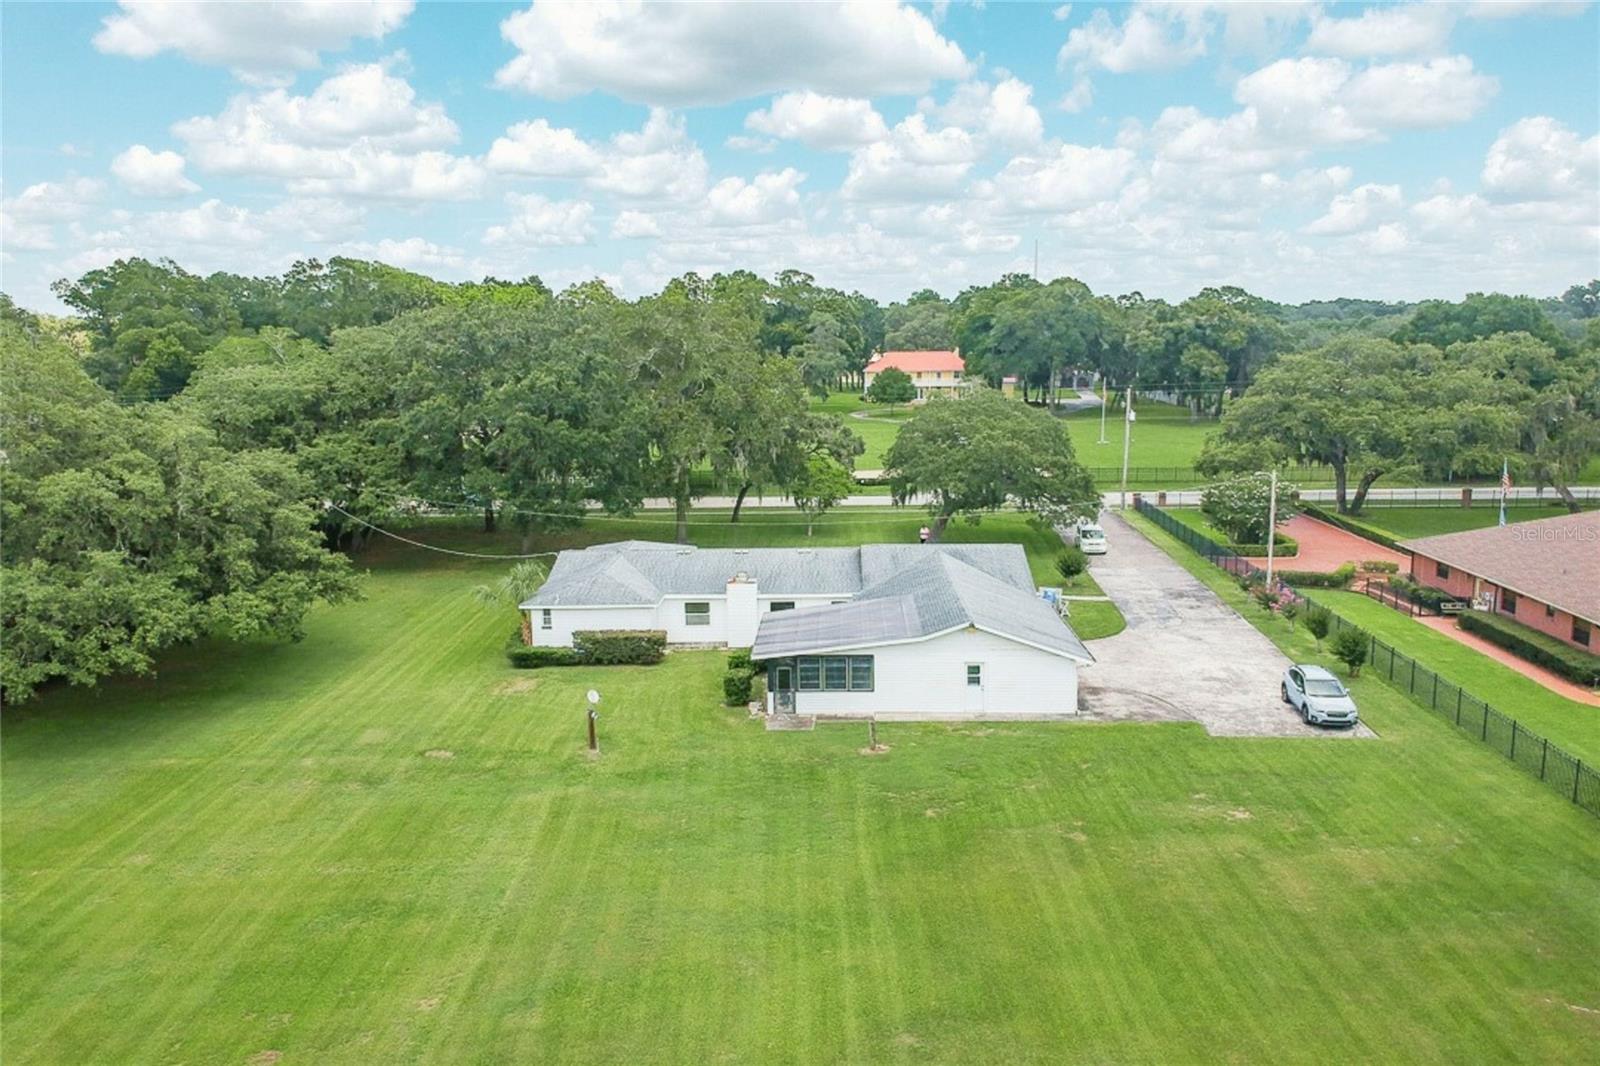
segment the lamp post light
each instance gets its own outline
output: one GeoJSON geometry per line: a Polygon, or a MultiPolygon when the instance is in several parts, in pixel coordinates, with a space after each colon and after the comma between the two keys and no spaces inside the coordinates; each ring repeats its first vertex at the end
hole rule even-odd
{"type": "Polygon", "coordinates": [[[600,701],[600,695],[597,690],[592,689],[587,692],[587,700],[589,707],[587,713],[587,726],[588,746],[589,752],[598,753],[598,744],[596,730],[596,724],[598,716],[597,708],[600,701]]]}

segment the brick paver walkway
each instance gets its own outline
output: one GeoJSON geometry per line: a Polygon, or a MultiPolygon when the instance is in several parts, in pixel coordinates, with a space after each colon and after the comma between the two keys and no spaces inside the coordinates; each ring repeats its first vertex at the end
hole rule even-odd
{"type": "Polygon", "coordinates": [[[1555,693],[1578,702],[1600,707],[1600,694],[1567,680],[1552,672],[1525,660],[1481,637],[1458,629],[1455,619],[1448,617],[1420,617],[1416,620],[1508,667],[1555,693]]]}
{"type": "MultiPolygon", "coordinates": [[[[1347,562],[1359,565],[1364,561],[1379,560],[1396,562],[1404,573],[1409,567],[1409,557],[1339,528],[1303,515],[1296,515],[1280,528],[1299,543],[1299,555],[1275,561],[1275,566],[1285,569],[1330,573],[1347,562]]],[[[1266,560],[1262,557],[1249,560],[1263,569],[1266,560]]]]}

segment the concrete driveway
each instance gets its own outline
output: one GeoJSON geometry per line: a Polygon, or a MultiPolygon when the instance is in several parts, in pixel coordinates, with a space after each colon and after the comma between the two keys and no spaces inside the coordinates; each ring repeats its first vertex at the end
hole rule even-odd
{"type": "Polygon", "coordinates": [[[1279,685],[1288,661],[1264,636],[1167,555],[1110,510],[1100,516],[1110,549],[1106,555],[1091,557],[1090,571],[1127,620],[1127,629],[1115,636],[1086,642],[1097,662],[1080,673],[1080,704],[1085,717],[1107,720],[1198,721],[1214,736],[1374,737],[1364,723],[1349,731],[1308,726],[1279,697],[1279,685]]]}

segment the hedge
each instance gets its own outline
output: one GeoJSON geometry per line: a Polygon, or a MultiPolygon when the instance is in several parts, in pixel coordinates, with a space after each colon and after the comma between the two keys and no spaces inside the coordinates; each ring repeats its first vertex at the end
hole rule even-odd
{"type": "Polygon", "coordinates": [[[598,665],[654,665],[664,658],[667,635],[664,630],[574,631],[572,644],[584,662],[598,665]]]}
{"type": "Polygon", "coordinates": [[[539,668],[582,665],[583,660],[574,649],[565,647],[533,646],[523,646],[507,648],[507,656],[511,666],[520,669],[535,669],[539,668]]]}
{"type": "Polygon", "coordinates": [[[1302,502],[1301,507],[1302,513],[1399,552],[1405,552],[1396,539],[1364,525],[1353,521],[1335,512],[1324,509],[1314,504],[1302,502]]]}
{"type": "Polygon", "coordinates": [[[1464,611],[1459,617],[1460,628],[1480,636],[1524,659],[1546,668],[1575,683],[1588,686],[1600,685],[1600,656],[1570,646],[1556,638],[1520,623],[1484,611],[1464,611]]]}
{"type": "MultiPolygon", "coordinates": [[[[1274,539],[1274,558],[1292,558],[1298,554],[1298,542],[1293,538],[1279,533],[1274,539]]],[[[1234,551],[1243,556],[1250,557],[1265,557],[1267,553],[1267,547],[1266,543],[1252,544],[1240,544],[1234,543],[1229,545],[1234,551]]]]}
{"type": "Polygon", "coordinates": [[[1391,590],[1415,603],[1436,611],[1442,611],[1443,603],[1459,601],[1459,597],[1444,590],[1421,584],[1408,576],[1395,574],[1387,579],[1386,584],[1391,590]]]}
{"type": "Polygon", "coordinates": [[[749,649],[740,648],[731,650],[728,656],[727,665],[729,671],[740,670],[750,673],[755,673],[756,667],[751,658],[749,649]]]}
{"type": "Polygon", "coordinates": [[[1274,578],[1292,587],[1305,587],[1339,589],[1344,588],[1354,576],[1355,568],[1353,564],[1347,563],[1329,573],[1310,571],[1286,570],[1274,570],[1274,578]]]}

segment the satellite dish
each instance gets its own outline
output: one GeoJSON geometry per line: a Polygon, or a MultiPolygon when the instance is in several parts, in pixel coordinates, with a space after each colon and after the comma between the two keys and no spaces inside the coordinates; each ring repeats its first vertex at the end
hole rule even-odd
{"type": "Polygon", "coordinates": [[[587,700],[590,705],[597,705],[600,701],[600,695],[597,690],[590,689],[587,693],[587,700]]]}

